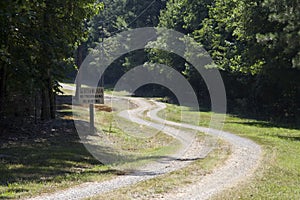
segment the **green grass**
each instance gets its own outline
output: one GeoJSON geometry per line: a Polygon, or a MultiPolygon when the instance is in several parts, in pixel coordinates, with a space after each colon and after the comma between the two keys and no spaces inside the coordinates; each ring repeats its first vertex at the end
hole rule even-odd
{"type": "MultiPolygon", "coordinates": [[[[118,148],[120,153],[121,151],[123,156],[116,160],[117,168],[134,168],[136,167],[157,159],[158,156],[166,156],[174,152],[179,145],[178,141],[167,135],[152,128],[146,126],[142,126],[125,119],[118,116],[117,113],[124,110],[131,109],[136,106],[129,101],[124,99],[125,100],[114,101],[111,105],[109,101],[103,106],[113,107],[113,112],[98,111],[97,106],[95,109],[95,125],[101,137],[94,137],[92,142],[100,144],[101,147],[107,145],[100,142],[105,138],[114,144],[107,147],[113,147],[114,149],[118,148]],[[129,160],[125,157],[131,158],[129,160]],[[125,160],[125,163],[122,161],[125,160]]],[[[79,105],[77,106],[73,105],[73,112],[68,106],[66,110],[61,110],[61,112],[68,113],[66,120],[71,116],[72,119],[88,122],[89,120],[89,114],[87,105],[79,105]]],[[[64,89],[64,93],[69,91],[64,89]]]]}
{"type": "Polygon", "coordinates": [[[70,135],[68,136],[57,136],[39,141],[28,141],[12,143],[9,144],[0,148],[0,154],[10,155],[9,156],[0,160],[0,199],[5,199],[22,197],[40,194],[44,192],[49,192],[79,184],[88,181],[99,181],[106,180],[115,176],[114,172],[93,158],[79,142],[70,135]]]}
{"type": "MultiPolygon", "coordinates": [[[[241,184],[240,185],[217,196],[216,199],[300,199],[300,129],[286,128],[267,122],[248,119],[244,119],[233,116],[227,115],[223,130],[245,137],[249,138],[262,146],[263,150],[263,156],[261,165],[255,173],[254,178],[241,184]]],[[[200,112],[200,122],[193,121],[194,117],[199,115],[199,113],[191,111],[187,108],[183,106],[183,114],[189,118],[183,122],[204,126],[208,126],[212,113],[208,112],[200,112]]],[[[160,113],[161,117],[166,117],[166,119],[179,122],[180,120],[180,107],[172,105],[168,105],[168,108],[160,113]]]]}
{"type": "MultiPolygon", "coordinates": [[[[95,117],[95,125],[98,131],[99,138],[96,136],[92,138],[91,143],[96,143],[103,147],[118,149],[117,153],[123,156],[114,155],[116,161],[112,163],[115,167],[125,169],[132,169],[155,160],[159,157],[163,156],[167,156],[174,152],[179,147],[179,143],[173,138],[153,128],[136,124],[118,116],[117,113],[122,110],[128,109],[128,106],[115,105],[117,108],[117,112],[96,112],[95,117]],[[103,138],[111,142],[107,146],[103,138]]],[[[75,120],[89,121],[89,117],[88,113],[83,106],[73,106],[75,114],[75,120]]],[[[122,102],[126,105],[127,101],[122,102]]]]}
{"type": "Polygon", "coordinates": [[[75,91],[66,89],[62,89],[62,90],[64,94],[62,95],[69,95],[74,96],[75,95],[75,91]]]}
{"type": "MultiPolygon", "coordinates": [[[[58,107],[60,119],[58,119],[58,123],[67,123],[67,126],[62,125],[63,130],[52,132],[50,127],[55,125],[50,124],[46,127],[47,132],[43,133],[44,129],[25,139],[20,139],[7,142],[1,140],[0,153],[0,199],[10,199],[32,196],[36,196],[42,193],[47,193],[74,186],[89,181],[101,181],[110,179],[126,172],[115,170],[110,166],[102,164],[89,153],[81,142],[72,124],[72,120],[80,116],[80,120],[84,120],[88,123],[88,116],[84,116],[85,107],[79,107],[72,116],[71,104],[63,104],[58,107]]],[[[149,138],[137,138],[132,136],[131,133],[124,131],[118,127],[114,119],[128,127],[128,131],[135,130],[137,135],[139,130],[137,125],[117,117],[115,112],[104,112],[96,111],[96,127],[103,130],[103,134],[109,137],[119,145],[123,150],[137,156],[127,162],[122,164],[127,167],[135,167],[151,161],[159,156],[166,155],[174,151],[176,144],[172,138],[161,133],[149,138]]],[[[150,134],[156,130],[144,127],[141,130],[150,134]]],[[[127,109],[128,106],[118,105],[118,110],[127,109]]]]}

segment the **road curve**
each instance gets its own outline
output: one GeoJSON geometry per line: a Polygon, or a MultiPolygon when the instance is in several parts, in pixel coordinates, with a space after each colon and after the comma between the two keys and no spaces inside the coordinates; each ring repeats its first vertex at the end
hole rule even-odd
{"type": "Polygon", "coordinates": [[[210,174],[206,176],[199,182],[189,186],[178,189],[176,189],[176,193],[169,193],[165,195],[165,199],[208,199],[227,188],[234,186],[240,181],[245,179],[253,174],[254,170],[258,167],[260,160],[262,152],[261,147],[252,141],[224,131],[203,127],[186,124],[167,121],[163,120],[157,116],[157,112],[158,112],[166,107],[165,104],[156,102],[158,108],[147,113],[147,114],[151,119],[159,122],[163,122],[169,125],[192,129],[200,131],[205,133],[219,138],[227,142],[231,145],[231,155],[221,167],[217,168],[210,174]]]}
{"type": "MultiPolygon", "coordinates": [[[[251,176],[259,164],[262,151],[260,146],[248,139],[242,138],[233,134],[219,130],[168,121],[162,119],[157,116],[157,112],[165,108],[165,104],[157,102],[153,102],[140,98],[130,98],[131,101],[139,106],[135,109],[121,112],[120,116],[124,117],[136,123],[144,125],[148,125],[176,138],[181,142],[182,146],[174,155],[175,158],[196,158],[203,157],[208,153],[206,149],[200,148],[204,146],[196,142],[194,136],[182,130],[178,131],[178,127],[197,130],[221,139],[227,142],[231,145],[231,155],[221,167],[214,169],[212,173],[205,176],[198,182],[176,190],[176,193],[172,192],[163,195],[163,199],[208,199],[227,188],[235,185],[247,177],[251,176]],[[146,110],[147,116],[152,119],[152,123],[140,118],[146,110]]],[[[174,159],[165,159],[158,162],[152,163],[133,173],[128,175],[120,176],[111,180],[101,182],[85,183],[81,185],[61,191],[36,197],[31,199],[37,200],[42,199],[82,199],[107,192],[123,187],[132,185],[138,182],[153,178],[166,173],[182,168],[193,161],[183,162],[174,159]]],[[[68,85],[68,89],[74,90],[74,87],[68,85]]]]}
{"type": "MultiPolygon", "coordinates": [[[[213,172],[205,176],[198,182],[182,188],[176,188],[176,192],[171,192],[163,195],[163,199],[208,199],[227,188],[234,186],[243,180],[251,176],[259,164],[262,152],[261,147],[252,141],[227,132],[210,128],[197,126],[193,125],[168,121],[157,116],[158,112],[166,108],[165,104],[160,102],[152,101],[154,105],[151,110],[147,104],[147,100],[140,98],[131,98],[129,99],[139,106],[139,108],[134,110],[129,111],[138,119],[133,121],[137,123],[141,123],[140,121],[144,110],[149,110],[146,115],[152,120],[165,126],[163,131],[172,136],[168,130],[168,128],[174,127],[191,129],[202,132],[225,141],[231,145],[231,154],[230,156],[221,167],[214,169],[213,172]]],[[[188,136],[183,130],[178,133],[173,136],[183,144],[189,145],[188,144],[192,145],[191,141],[191,137],[187,138],[188,136]]],[[[195,147],[189,146],[184,150],[187,152],[191,149],[198,150],[200,157],[204,157],[212,149],[201,149],[201,146],[195,147]]],[[[158,128],[155,123],[152,123],[151,127],[158,128]]],[[[188,155],[180,155],[184,157],[188,155]]],[[[175,133],[172,129],[171,132],[175,133]]]]}

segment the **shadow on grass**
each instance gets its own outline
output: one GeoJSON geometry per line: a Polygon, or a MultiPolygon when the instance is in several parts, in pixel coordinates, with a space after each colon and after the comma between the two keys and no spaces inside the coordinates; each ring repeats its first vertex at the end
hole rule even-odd
{"type": "Polygon", "coordinates": [[[277,135],[278,138],[287,140],[296,141],[300,141],[300,136],[291,136],[277,135]]]}
{"type": "MultiPolygon", "coordinates": [[[[0,199],[6,199],[11,198],[7,195],[1,196],[1,192],[7,193],[24,193],[29,192],[27,187],[24,190],[23,186],[30,182],[35,183],[56,182],[71,181],[80,179],[79,176],[103,174],[108,174],[125,175],[126,172],[105,168],[101,170],[97,167],[103,164],[95,159],[86,149],[82,143],[85,140],[81,140],[77,134],[72,117],[72,112],[67,112],[71,107],[72,96],[61,96],[57,98],[58,106],[58,119],[51,122],[42,123],[33,129],[30,126],[26,128],[26,134],[30,131],[28,137],[23,137],[24,133],[22,131],[24,127],[13,130],[11,139],[0,142],[0,184],[4,189],[0,192],[0,199]],[[16,184],[13,188],[9,186],[16,184]]],[[[120,155],[115,154],[112,150],[97,146],[94,147],[99,150],[99,154],[104,153],[109,157],[128,162],[134,162],[146,160],[176,160],[176,158],[165,156],[141,156],[136,158],[128,156],[120,155]]],[[[133,174],[137,175],[148,175],[155,172],[140,171],[133,174]]],[[[88,126],[87,122],[82,121],[82,126],[88,126]]],[[[5,136],[10,133],[11,129],[7,129],[5,136]]],[[[183,162],[189,160],[178,160],[183,162]]]]}
{"type": "MultiPolygon", "coordinates": [[[[244,125],[255,126],[265,128],[271,128],[273,127],[278,128],[282,128],[300,130],[300,123],[293,122],[275,121],[266,120],[265,117],[261,116],[248,115],[240,113],[227,111],[226,115],[227,114],[234,117],[239,118],[244,120],[243,122],[241,121],[226,121],[226,123],[239,124],[244,125]]],[[[213,111],[208,107],[203,106],[199,108],[197,108],[189,107],[187,111],[196,113],[200,111],[200,112],[209,114],[213,111]]],[[[170,104],[178,106],[178,104],[172,103],[170,103],[170,104]]],[[[221,113],[216,113],[219,114],[223,114],[221,113]]]]}
{"type": "MultiPolygon", "coordinates": [[[[108,170],[97,170],[97,166],[103,165],[99,161],[92,157],[81,142],[74,126],[73,120],[69,119],[63,119],[66,115],[71,116],[73,112],[58,112],[58,119],[49,122],[45,122],[37,124],[16,125],[15,126],[9,125],[5,126],[5,134],[1,136],[0,141],[0,186],[8,186],[12,184],[21,184],[31,182],[39,183],[40,182],[50,181],[59,182],[65,179],[77,179],[78,175],[88,174],[111,173],[114,171],[108,170]]],[[[58,111],[61,109],[71,108],[72,96],[58,96],[58,111]]],[[[7,188],[5,192],[11,192],[8,190],[19,189],[13,187],[7,188]]],[[[13,191],[17,193],[18,191],[13,191]]]]}
{"type": "MultiPolygon", "coordinates": [[[[72,118],[72,113],[64,110],[71,108],[72,96],[58,96],[58,119],[50,122],[41,123],[35,127],[26,126],[26,135],[22,131],[24,127],[15,129],[7,128],[5,137],[0,138],[0,186],[6,187],[4,192],[8,193],[10,192],[21,193],[25,191],[18,190],[19,186],[29,183],[59,182],[71,180],[78,180],[78,176],[104,174],[111,174],[122,175],[124,172],[112,169],[104,168],[100,170],[98,166],[104,165],[96,159],[88,152],[83,144],[84,140],[80,140],[75,128],[72,118]],[[14,184],[18,185],[11,187],[9,186],[14,184]],[[70,118],[64,119],[66,116],[70,118]],[[60,112],[62,108],[64,111],[60,112]],[[29,131],[33,133],[28,134],[29,131]],[[13,136],[11,138],[9,134],[13,136]]],[[[124,160],[127,162],[134,162],[142,160],[154,160],[162,158],[175,159],[170,157],[162,157],[148,156],[135,158],[117,154],[112,150],[100,146],[90,147],[99,151],[99,154],[104,153],[109,157],[119,160],[124,160]]],[[[82,126],[88,126],[87,122],[82,121],[82,126]]],[[[0,190],[0,198],[2,198],[1,194],[0,190]]],[[[5,196],[6,199],[10,197],[5,196]]]]}
{"type": "MultiPolygon", "coordinates": [[[[39,145],[32,144],[3,148],[1,148],[1,152],[5,153],[7,156],[0,159],[1,164],[0,169],[1,176],[0,179],[0,185],[7,186],[16,183],[20,184],[28,182],[34,182],[38,183],[48,181],[60,182],[61,180],[72,179],[76,180],[77,177],[67,176],[73,174],[81,175],[88,174],[99,174],[110,173],[118,175],[122,175],[127,174],[126,169],[125,172],[112,169],[104,170],[92,169],[96,165],[101,165],[101,163],[90,155],[90,154],[80,142],[72,142],[53,144],[48,144],[44,143],[39,145]]],[[[94,149],[98,149],[100,154],[104,152],[104,156],[113,158],[117,161],[135,162],[143,160],[162,160],[162,162],[173,160],[184,161],[189,161],[187,160],[179,160],[173,157],[165,156],[145,156],[136,158],[110,153],[110,151],[99,146],[95,146],[94,149]]],[[[133,173],[136,175],[149,175],[150,172],[141,173],[133,173]]]]}
{"type": "MultiPolygon", "coordinates": [[[[231,121],[226,122],[228,123],[237,124],[253,126],[264,128],[270,128],[274,127],[279,128],[296,129],[300,129],[299,125],[295,124],[280,124],[264,121],[251,121],[247,122],[231,121]]],[[[247,119],[246,117],[245,119],[247,119]]],[[[253,120],[252,118],[251,120],[253,120]]]]}
{"type": "Polygon", "coordinates": [[[98,173],[98,171],[87,170],[87,172],[83,170],[96,165],[102,165],[89,154],[82,144],[78,142],[78,138],[72,138],[67,137],[56,136],[50,139],[38,138],[31,142],[27,142],[17,143],[3,147],[0,150],[1,154],[5,155],[0,160],[1,165],[0,168],[0,185],[6,185],[16,183],[32,181],[37,182],[52,180],[61,175],[66,175],[71,173],[98,173]]]}

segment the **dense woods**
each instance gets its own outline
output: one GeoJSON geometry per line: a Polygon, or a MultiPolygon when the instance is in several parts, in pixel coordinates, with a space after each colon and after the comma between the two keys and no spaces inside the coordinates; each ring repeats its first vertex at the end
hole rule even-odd
{"type": "MultiPolygon", "coordinates": [[[[255,1],[251,0],[234,1],[230,0],[200,1],[194,1],[174,0],[168,2],[166,10],[161,12],[160,21],[160,26],[165,26],[189,34],[202,44],[218,65],[223,77],[226,87],[229,111],[241,112],[257,116],[263,116],[273,120],[294,121],[299,121],[300,77],[299,68],[299,61],[300,37],[299,33],[300,23],[299,1],[279,1],[275,0],[265,1],[259,0],[255,1]]],[[[192,77],[194,73],[191,73],[187,76],[192,77]]]]}
{"type": "Polygon", "coordinates": [[[1,33],[0,88],[0,97],[1,105],[0,112],[2,117],[10,115],[28,117],[38,114],[40,119],[47,120],[55,117],[55,94],[59,92],[58,81],[63,80],[67,70],[73,63],[74,50],[87,35],[87,30],[83,23],[99,12],[103,5],[91,0],[70,1],[48,0],[39,0],[29,1],[3,1],[0,3],[1,9],[0,13],[1,33]]]}
{"type": "MultiPolygon", "coordinates": [[[[20,1],[0,2],[1,33],[0,60],[0,109],[1,117],[14,116],[28,116],[39,115],[41,119],[55,118],[55,95],[59,92],[58,81],[64,80],[68,70],[78,68],[80,64],[89,51],[103,40],[122,31],[139,27],[164,27],[176,30],[192,37],[208,51],[218,66],[224,80],[227,94],[229,111],[240,114],[288,123],[300,123],[300,105],[300,13],[298,0],[169,0],[119,0],[98,2],[94,0],[65,1],[51,0],[22,0],[20,1]]],[[[209,98],[205,84],[201,78],[185,60],[169,53],[157,51],[141,50],[125,55],[110,66],[105,75],[105,86],[113,86],[121,75],[131,68],[146,62],[161,63],[170,65],[184,75],[191,83],[204,107],[209,107],[209,98]]],[[[164,88],[156,88],[156,92],[163,96],[169,94],[164,88]]],[[[140,93],[144,95],[153,95],[146,87],[140,93]]]]}

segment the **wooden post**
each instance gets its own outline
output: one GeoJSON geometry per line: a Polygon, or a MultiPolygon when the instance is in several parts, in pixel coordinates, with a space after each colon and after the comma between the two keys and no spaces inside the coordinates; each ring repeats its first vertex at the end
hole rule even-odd
{"type": "Polygon", "coordinates": [[[90,133],[94,133],[94,104],[89,104],[90,118],[90,133]]]}

